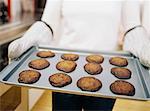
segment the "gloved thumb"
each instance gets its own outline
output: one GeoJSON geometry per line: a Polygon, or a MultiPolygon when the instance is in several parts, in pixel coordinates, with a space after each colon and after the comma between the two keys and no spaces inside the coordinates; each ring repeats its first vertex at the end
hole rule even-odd
{"type": "Polygon", "coordinates": [[[145,45],[143,48],[143,49],[140,54],[139,59],[142,65],[143,64],[145,66],[150,68],[150,45],[145,45]]]}
{"type": "Polygon", "coordinates": [[[8,57],[12,59],[19,57],[23,52],[21,52],[21,48],[20,39],[18,39],[14,41],[9,45],[8,50],[8,57]]]}

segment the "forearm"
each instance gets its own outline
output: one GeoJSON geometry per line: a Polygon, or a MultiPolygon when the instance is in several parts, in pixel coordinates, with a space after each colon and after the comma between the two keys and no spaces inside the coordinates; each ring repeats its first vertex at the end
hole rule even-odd
{"type": "Polygon", "coordinates": [[[62,2],[64,0],[47,0],[43,14],[41,20],[45,22],[46,24],[50,26],[53,31],[53,35],[55,36],[55,33],[56,35],[58,29],[60,25],[61,14],[62,2]]]}

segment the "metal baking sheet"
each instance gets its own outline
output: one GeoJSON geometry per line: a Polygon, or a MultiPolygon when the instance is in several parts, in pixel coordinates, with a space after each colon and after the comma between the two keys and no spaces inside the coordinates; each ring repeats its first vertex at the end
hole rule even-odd
{"type": "Polygon", "coordinates": [[[56,48],[52,48],[44,46],[40,46],[38,47],[33,47],[20,57],[15,60],[3,70],[0,74],[0,81],[7,84],[11,84],[15,85],[31,87],[52,90],[58,92],[68,93],[75,94],[91,96],[103,97],[110,98],[123,98],[132,99],[145,100],[149,100],[150,98],[150,75],[148,71],[148,69],[144,68],[139,62],[137,58],[135,58],[132,54],[125,52],[105,52],[87,51],[77,50],[79,51],[73,50],[64,49],[56,48]],[[130,79],[124,81],[127,81],[133,84],[136,90],[135,95],[133,96],[129,96],[117,95],[112,93],[109,88],[110,84],[116,80],[120,80],[119,79],[112,75],[110,71],[114,66],[109,63],[109,61],[110,57],[114,57],[116,56],[123,57],[127,59],[128,61],[128,65],[126,68],[130,69],[132,71],[132,75],[130,79]],[[60,61],[62,60],[61,55],[65,53],[71,53],[78,54],[80,58],[76,61],[77,65],[76,70],[72,72],[67,74],[71,76],[72,80],[72,83],[62,88],[58,88],[54,87],[50,84],[48,80],[49,76],[55,73],[62,72],[56,69],[56,64],[60,61]],[[47,58],[47,59],[50,63],[50,67],[47,68],[42,70],[38,70],[41,74],[39,81],[33,84],[27,84],[19,83],[18,81],[19,73],[24,70],[30,69],[32,69],[28,67],[28,63],[32,60],[40,58],[36,56],[37,52],[42,50],[49,50],[53,51],[56,55],[52,58],[47,58]],[[104,68],[103,69],[102,73],[97,75],[90,75],[84,71],[84,65],[87,63],[85,59],[87,55],[91,55],[92,54],[100,54],[105,57],[104,58],[104,62],[100,65],[104,68]],[[91,76],[95,77],[100,80],[101,80],[102,84],[102,88],[98,91],[96,92],[92,92],[82,91],[78,88],[76,84],[79,78],[84,77],[86,76],[91,76]]]}

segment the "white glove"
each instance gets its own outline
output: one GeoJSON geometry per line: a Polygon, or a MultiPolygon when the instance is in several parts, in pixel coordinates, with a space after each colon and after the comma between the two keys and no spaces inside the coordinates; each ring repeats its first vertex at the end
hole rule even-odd
{"type": "Polygon", "coordinates": [[[39,22],[34,23],[29,29],[23,36],[23,37],[14,41],[9,45],[8,52],[8,57],[12,59],[19,57],[20,55],[32,46],[35,45],[49,45],[51,40],[52,40],[52,33],[48,27],[42,22],[38,21],[39,22]]]}
{"type": "Polygon", "coordinates": [[[135,55],[135,56],[139,58],[140,62],[145,66],[150,67],[150,39],[147,33],[144,29],[143,27],[138,27],[134,29],[127,33],[125,37],[123,49],[130,52],[135,55]]]}

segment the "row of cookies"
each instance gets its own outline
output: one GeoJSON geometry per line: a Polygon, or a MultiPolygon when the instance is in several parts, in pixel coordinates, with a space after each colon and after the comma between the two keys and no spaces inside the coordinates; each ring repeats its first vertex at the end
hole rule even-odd
{"type": "MultiPolygon", "coordinates": [[[[128,63],[127,59],[120,57],[113,57],[108,61],[113,65],[118,66],[111,69],[111,73],[116,77],[120,79],[127,79],[131,78],[131,71],[129,69],[125,68],[122,68],[128,65],[128,63]]],[[[126,81],[121,80],[117,80],[110,85],[110,89],[113,93],[121,95],[125,95],[132,96],[135,94],[135,90],[134,86],[130,83],[126,81]]],[[[103,69],[99,64],[103,62],[104,60],[104,58],[100,55],[91,55],[87,57],[86,56],[86,60],[91,63],[87,63],[84,67],[84,68],[86,72],[93,75],[101,73],[103,69]]],[[[78,80],[77,85],[81,90],[88,91],[95,91],[99,90],[102,86],[102,84],[100,80],[93,77],[83,77],[78,80]]]]}
{"type": "MultiPolygon", "coordinates": [[[[72,61],[76,61],[79,57],[78,55],[72,54],[64,54],[60,57],[66,61],[62,61],[57,64],[56,67],[58,70],[63,71],[68,73],[74,71],[77,65],[75,62],[72,61]]],[[[102,68],[99,64],[103,62],[104,58],[102,56],[98,55],[91,55],[87,57],[86,56],[86,60],[90,63],[87,63],[84,67],[85,71],[90,74],[98,74],[102,72],[102,68]]],[[[93,77],[84,77],[80,79],[79,79],[77,83],[77,85],[80,89],[90,91],[95,91],[99,90],[102,86],[102,83],[97,79],[93,77]],[[93,80],[93,84],[92,82],[93,80]]],[[[70,84],[72,80],[71,77],[63,73],[57,73],[59,74],[54,74],[51,76],[49,78],[50,83],[54,86],[62,86],[70,84]],[[55,83],[56,85],[53,84],[55,83]]],[[[29,63],[29,67],[40,70],[49,66],[50,64],[47,60],[43,59],[40,60],[42,61],[36,60],[34,60],[29,63]]],[[[19,75],[19,82],[22,82],[22,79],[20,78],[24,77],[20,75],[22,75],[25,73],[32,73],[29,75],[33,77],[34,78],[29,77],[25,77],[32,81],[31,83],[33,83],[37,81],[40,78],[41,74],[37,72],[31,70],[29,71],[24,71],[23,70],[23,74],[20,74],[19,75]]],[[[45,58],[50,57],[54,57],[55,55],[55,54],[50,52],[43,54],[45,52],[40,52],[36,55],[39,57],[45,58]]],[[[117,65],[118,63],[115,61],[112,60],[115,58],[111,58],[113,59],[110,59],[110,63],[114,65],[117,65]]],[[[117,69],[115,69],[111,71],[112,73],[117,72],[117,69]]],[[[118,64],[121,66],[120,63],[118,64]]],[[[125,62],[126,64],[128,63],[126,62],[125,62]]],[[[111,89],[113,89],[112,87],[111,89]]]]}
{"type": "MultiPolygon", "coordinates": [[[[129,65],[128,64],[127,60],[125,58],[117,57],[113,57],[109,60],[110,64],[122,67],[129,65]]],[[[86,57],[86,61],[90,63],[96,63],[100,64],[103,63],[104,59],[105,58],[101,55],[90,55],[86,57]]],[[[79,55],[75,54],[68,53],[70,54],[62,54],[61,57],[63,60],[75,61],[79,59],[79,55]]],[[[55,56],[55,53],[51,51],[41,51],[37,53],[37,56],[41,58],[50,58],[55,56]]]]}
{"type": "MultiPolygon", "coordinates": [[[[100,90],[102,87],[102,82],[98,79],[94,77],[88,76],[84,77],[82,77],[78,80],[76,84],[78,88],[79,88],[83,91],[87,91],[94,92],[100,90]]],[[[135,90],[134,86],[130,83],[125,81],[118,80],[114,82],[110,85],[110,90],[115,94],[123,95],[132,96],[135,94],[135,90]]],[[[72,78],[68,75],[64,73],[57,73],[55,74],[54,74],[49,77],[49,81],[52,86],[57,87],[63,87],[72,83],[72,78]]]]}
{"type": "MultiPolygon", "coordinates": [[[[92,91],[90,92],[98,91],[102,86],[102,85],[101,81],[93,77],[83,77],[79,79],[76,84],[77,84],[77,87],[84,91],[92,91]]],[[[57,67],[58,70],[65,72],[71,72],[76,69],[74,68],[78,65],[73,61],[76,61],[79,57],[78,55],[74,54],[64,54],[60,57],[66,61],[59,62],[56,67],[57,67]],[[69,68],[67,67],[71,67],[68,69],[74,69],[71,71],[72,70],[68,71],[65,70],[69,68]],[[77,59],[74,59],[75,58],[77,59]]],[[[84,67],[84,69],[87,73],[92,74],[98,74],[102,72],[102,67],[97,63],[102,63],[104,59],[102,56],[97,56],[93,55],[96,57],[90,56],[86,57],[86,60],[90,63],[87,63],[84,67]]],[[[68,79],[70,83],[70,85],[72,80],[70,76],[65,74],[59,73],[58,74],[54,74],[55,75],[50,76],[49,80],[52,86],[58,87],[60,87],[60,85],[58,86],[58,83],[63,83],[60,81],[64,81],[65,80],[61,80],[63,79],[65,79],[61,76],[68,77],[68,79]],[[57,79],[54,77],[55,76],[57,75],[57,79]],[[60,79],[58,79],[58,78],[62,78],[60,79]]],[[[68,85],[68,82],[65,82],[67,83],[62,85],[62,86],[67,85],[68,85]]]]}
{"type": "MultiPolygon", "coordinates": [[[[116,77],[119,79],[130,79],[131,77],[132,72],[128,69],[127,68],[123,68],[128,65],[128,63],[127,59],[118,57],[114,57],[112,58],[111,58],[109,62],[113,65],[117,66],[119,67],[115,67],[111,69],[111,73],[116,77]]],[[[115,94],[123,95],[134,96],[135,94],[135,89],[134,85],[133,85],[130,83],[126,81],[122,80],[117,80],[110,85],[110,90],[115,94]]]]}
{"type": "MultiPolygon", "coordinates": [[[[37,56],[41,58],[42,59],[37,59],[33,60],[30,62],[29,62],[28,66],[33,69],[35,69],[35,70],[26,70],[22,71],[19,75],[18,82],[28,84],[32,84],[38,81],[41,76],[41,73],[37,71],[34,71],[37,70],[41,70],[46,68],[50,66],[50,62],[45,59],[46,58],[51,58],[55,56],[55,55],[56,54],[51,51],[40,51],[35,55],[37,56]]],[[[66,72],[70,72],[74,70],[76,66],[76,63],[69,61],[65,61],[67,62],[59,62],[56,67],[57,67],[57,69],[62,71],[64,70],[66,72]],[[68,64],[71,67],[67,68],[68,64]],[[63,65],[65,67],[60,67],[63,65]]],[[[65,59],[76,60],[78,59],[78,56],[71,55],[71,57],[70,59],[68,55],[65,56],[63,56],[61,57],[65,59]]]]}
{"type": "MultiPolygon", "coordinates": [[[[102,63],[104,60],[103,56],[99,55],[90,55],[86,57],[86,60],[91,63],[87,63],[84,67],[85,71],[90,74],[95,75],[93,74],[98,74],[102,72],[102,67],[99,65],[94,63],[102,63]]],[[[72,60],[70,61],[64,61],[58,63],[56,67],[58,68],[56,69],[66,72],[71,72],[76,68],[77,64],[73,62],[70,62],[73,61],[75,61],[80,57],[76,54],[63,54],[61,57],[62,59],[67,60],[72,60]]],[[[29,63],[29,67],[36,69],[43,69],[44,67],[48,67],[50,64],[49,65],[48,61],[44,60],[33,60],[33,61],[29,63]],[[37,65],[38,64],[40,65],[37,65]]],[[[127,60],[126,60],[123,58],[115,57],[110,59],[110,63],[116,65],[120,66],[127,65],[127,60]],[[120,62],[117,62],[118,61],[120,62]]],[[[37,56],[43,58],[53,57],[56,55],[53,52],[49,51],[41,51],[37,53],[37,56]]],[[[115,68],[116,69],[112,69],[112,71],[114,75],[119,72],[126,72],[124,68],[124,70],[122,69],[124,71],[118,70],[115,68]]]]}
{"type": "MultiPolygon", "coordinates": [[[[111,69],[111,72],[116,77],[120,79],[129,79],[131,77],[131,71],[129,69],[126,68],[122,68],[128,65],[128,62],[127,59],[121,57],[112,57],[109,61],[110,64],[114,65],[119,67],[115,67],[111,69]]],[[[134,86],[130,83],[126,81],[123,81],[123,80],[117,80],[110,85],[110,89],[114,94],[118,94],[118,95],[127,95],[127,96],[133,96],[135,94],[135,89],[134,86]]],[[[79,80],[79,85],[78,85],[82,90],[85,90],[85,87],[87,87],[87,85],[89,85],[89,84],[93,85],[94,84],[95,85],[95,87],[97,86],[97,88],[95,88],[97,90],[97,89],[100,89],[102,87],[102,83],[100,82],[100,80],[92,78],[91,77],[90,78],[88,77],[88,79],[86,77],[85,78],[82,78],[79,80]],[[89,83],[87,81],[83,79],[87,79],[87,80],[90,79],[93,80],[93,82],[95,81],[96,83],[95,84],[94,83],[92,84],[92,81],[90,81],[90,83],[89,83]],[[86,84],[85,82],[87,82],[86,84]],[[83,86],[81,87],[81,85],[83,86]],[[97,81],[97,82],[96,81],[97,81]],[[99,85],[98,85],[99,84],[99,85]]],[[[96,66],[95,66],[92,64],[92,66],[91,67],[96,67],[96,66]]],[[[93,72],[91,71],[90,68],[88,72],[93,72]]],[[[97,67],[98,67],[98,64],[97,67]]],[[[89,88],[89,87],[87,89],[89,88]]],[[[96,69],[96,68],[95,69],[96,69]]],[[[99,69],[100,69],[100,68],[99,69]]],[[[102,69],[102,68],[101,68],[102,69]]],[[[101,70],[102,71],[102,70],[101,70]]],[[[96,74],[96,73],[95,73],[96,74]]],[[[93,87],[94,87],[94,86],[93,87]]]]}
{"type": "MultiPolygon", "coordinates": [[[[74,61],[78,60],[79,56],[75,54],[64,54],[60,57],[65,60],[63,61],[61,61],[57,63],[56,68],[61,71],[68,73],[69,73],[75,70],[75,69],[77,65],[74,61]]],[[[84,78],[80,78],[77,82],[77,86],[82,90],[87,91],[98,91],[102,86],[102,85],[101,81],[93,77],[82,77],[84,78]]],[[[49,77],[49,81],[52,86],[57,87],[61,87],[65,86],[69,84],[71,84],[72,80],[72,78],[68,75],[64,73],[58,73],[54,74],[49,77]]],[[[91,74],[97,74],[101,72],[102,70],[101,66],[99,64],[95,64],[98,63],[102,63],[103,61],[103,59],[99,60],[99,58],[100,57],[96,56],[96,59],[91,56],[88,56],[86,60],[89,62],[96,62],[96,63],[89,63],[84,66],[85,71],[91,74]],[[94,69],[91,69],[92,68],[94,69]]]]}
{"type": "MultiPolygon", "coordinates": [[[[32,84],[36,82],[40,79],[41,75],[41,73],[37,71],[33,70],[25,70],[19,73],[19,75],[18,82],[21,83],[28,84],[32,84]]],[[[45,59],[37,59],[35,60],[31,60],[33,61],[29,62],[28,66],[33,69],[40,70],[41,70],[50,66],[50,63],[45,59]]],[[[35,55],[41,58],[45,58],[54,57],[55,55],[56,54],[50,51],[41,51],[39,52],[35,55]]]]}

